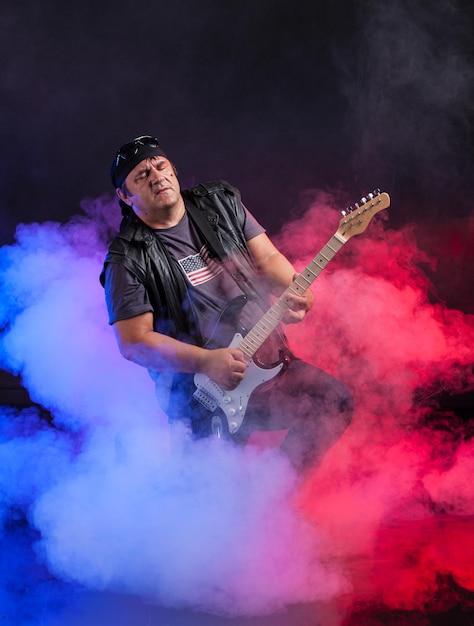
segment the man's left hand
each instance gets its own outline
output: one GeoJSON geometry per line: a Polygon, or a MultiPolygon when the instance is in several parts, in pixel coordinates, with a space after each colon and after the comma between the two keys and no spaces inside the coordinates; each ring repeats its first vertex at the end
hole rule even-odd
{"type": "Polygon", "coordinates": [[[289,294],[284,298],[288,308],[284,312],[282,316],[282,320],[285,324],[298,323],[302,321],[313,305],[314,299],[313,293],[309,290],[306,290],[303,295],[299,296],[295,294],[289,294]]]}

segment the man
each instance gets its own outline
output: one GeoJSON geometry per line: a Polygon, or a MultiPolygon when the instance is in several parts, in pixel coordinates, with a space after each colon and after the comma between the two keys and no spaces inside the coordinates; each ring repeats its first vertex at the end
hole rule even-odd
{"type": "MultiPolygon", "coordinates": [[[[124,216],[119,233],[110,246],[100,278],[105,290],[109,316],[122,355],[149,370],[160,389],[170,380],[168,401],[165,408],[171,422],[182,420],[196,437],[218,434],[244,444],[253,430],[288,430],[282,447],[296,468],[303,469],[316,464],[349,424],[352,412],[352,397],[344,385],[326,373],[292,356],[279,326],[258,349],[256,355],[263,367],[254,368],[255,360],[231,339],[238,330],[244,334],[256,324],[268,308],[272,298],[281,296],[296,277],[294,268],[272,243],[262,227],[241,202],[239,192],[225,181],[206,183],[181,192],[175,169],[156,139],[150,136],[140,136],[117,150],[111,168],[111,178],[124,216]],[[239,420],[231,419],[224,406],[232,397],[237,399],[239,420]],[[250,368],[266,379],[271,366],[271,379],[260,384],[250,381],[250,368]],[[248,388],[250,382],[250,397],[243,415],[241,389],[248,388]],[[194,374],[199,374],[204,383],[197,396],[194,374]]],[[[313,293],[308,290],[299,293],[286,293],[279,317],[286,324],[301,322],[313,304],[313,293]]]]}

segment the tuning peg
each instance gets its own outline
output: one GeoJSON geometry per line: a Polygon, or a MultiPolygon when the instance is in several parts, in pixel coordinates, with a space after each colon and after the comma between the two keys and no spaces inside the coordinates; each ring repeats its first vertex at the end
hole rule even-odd
{"type": "Polygon", "coordinates": [[[362,197],[360,200],[360,204],[365,204],[367,202],[367,198],[366,197],[362,197]]]}

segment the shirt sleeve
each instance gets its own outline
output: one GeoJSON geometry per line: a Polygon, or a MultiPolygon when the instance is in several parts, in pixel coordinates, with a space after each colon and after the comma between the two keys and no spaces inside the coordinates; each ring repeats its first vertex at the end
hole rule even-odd
{"type": "Polygon", "coordinates": [[[247,208],[246,206],[242,204],[245,212],[245,222],[243,231],[246,241],[248,241],[258,235],[262,233],[266,232],[266,230],[257,220],[253,215],[247,208]]]}
{"type": "Polygon", "coordinates": [[[105,273],[105,281],[104,285],[106,302],[109,318],[109,324],[113,324],[118,321],[130,318],[144,313],[153,311],[145,286],[130,272],[124,267],[117,263],[109,263],[106,268],[105,273]]]}

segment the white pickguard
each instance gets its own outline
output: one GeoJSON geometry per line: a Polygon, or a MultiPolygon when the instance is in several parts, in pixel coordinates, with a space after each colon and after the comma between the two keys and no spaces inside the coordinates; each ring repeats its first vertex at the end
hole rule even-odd
{"type": "MultiPolygon", "coordinates": [[[[250,396],[259,385],[275,377],[281,370],[284,363],[268,369],[261,368],[251,359],[247,365],[247,370],[244,378],[237,388],[231,391],[224,390],[205,375],[198,373],[194,375],[194,382],[197,388],[193,396],[212,411],[219,407],[226,416],[230,433],[235,433],[240,427],[244,419],[250,396]]],[[[228,347],[233,348],[237,347],[243,339],[242,335],[237,333],[228,347]]]]}

